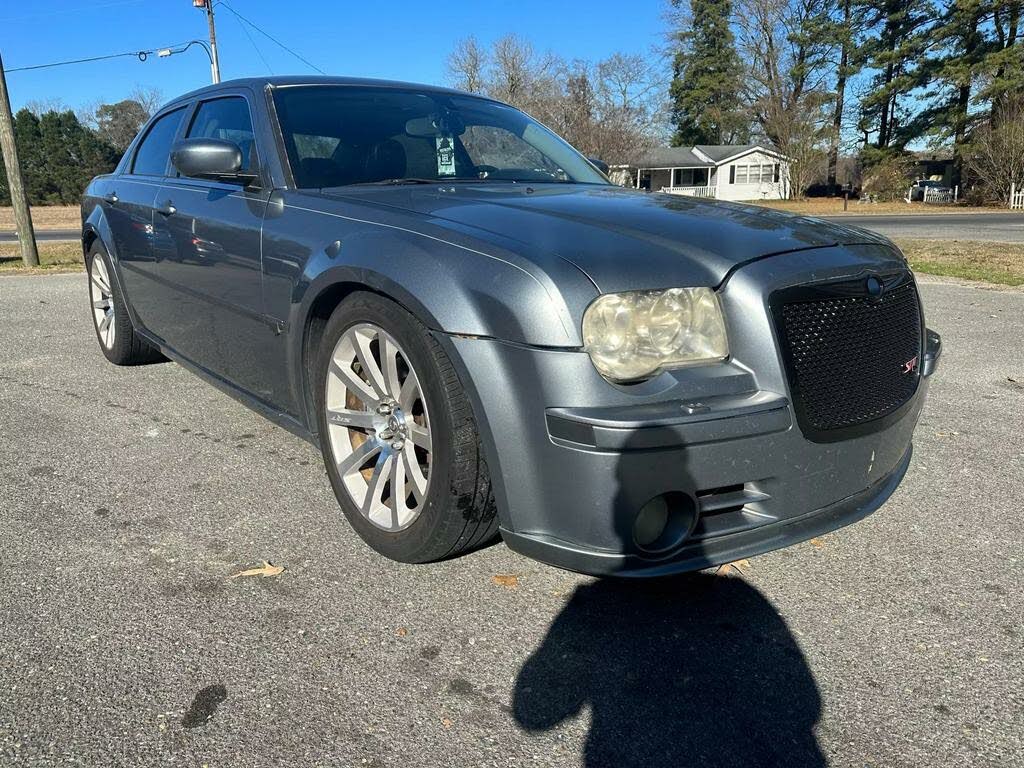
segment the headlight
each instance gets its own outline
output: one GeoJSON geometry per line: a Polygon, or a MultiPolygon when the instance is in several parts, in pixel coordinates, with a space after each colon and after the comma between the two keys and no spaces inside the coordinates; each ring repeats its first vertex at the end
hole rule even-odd
{"type": "Polygon", "coordinates": [[[585,348],[599,372],[608,379],[625,382],[647,378],[660,370],[726,359],[729,353],[724,321],[717,296],[711,288],[674,288],[661,291],[640,291],[602,295],[589,306],[584,314],[582,328],[585,348]]]}

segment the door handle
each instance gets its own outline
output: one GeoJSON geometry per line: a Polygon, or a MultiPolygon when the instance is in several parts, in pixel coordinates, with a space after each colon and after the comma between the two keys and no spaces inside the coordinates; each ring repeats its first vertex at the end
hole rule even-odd
{"type": "Polygon", "coordinates": [[[107,202],[111,204],[115,204],[120,200],[115,192],[110,192],[102,198],[107,202]]]}
{"type": "Polygon", "coordinates": [[[156,212],[167,217],[176,213],[176,208],[169,199],[156,208],[156,212]]]}

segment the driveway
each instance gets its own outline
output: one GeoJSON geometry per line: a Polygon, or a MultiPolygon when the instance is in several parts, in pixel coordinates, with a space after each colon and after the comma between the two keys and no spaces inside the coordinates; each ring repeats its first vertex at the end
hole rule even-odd
{"type": "Polygon", "coordinates": [[[915,238],[969,241],[973,240],[1020,243],[1024,241],[1024,213],[1008,211],[1004,213],[941,214],[869,215],[848,214],[843,216],[825,217],[829,221],[863,227],[880,233],[891,238],[915,238]]]}
{"type": "Polygon", "coordinates": [[[596,580],[542,566],[496,545],[463,558],[428,566],[402,566],[373,555],[340,519],[317,451],[172,364],[119,370],[100,357],[89,321],[83,274],[0,277],[4,311],[0,342],[0,765],[80,765],[595,766],[1017,766],[1024,765],[1024,536],[1020,513],[1024,479],[1024,293],[931,282],[922,285],[931,325],[944,334],[945,354],[921,424],[910,474],[889,504],[860,524],[752,561],[742,571],[651,582],[596,580]],[[274,578],[229,577],[266,560],[287,570],[274,578]]]}

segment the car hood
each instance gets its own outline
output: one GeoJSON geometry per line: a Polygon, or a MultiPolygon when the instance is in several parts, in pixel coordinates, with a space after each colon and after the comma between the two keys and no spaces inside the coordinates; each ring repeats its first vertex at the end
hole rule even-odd
{"type": "Polygon", "coordinates": [[[398,209],[428,217],[432,222],[514,250],[543,267],[546,259],[559,258],[572,262],[590,278],[601,292],[690,285],[718,286],[735,266],[761,257],[811,248],[869,243],[891,248],[888,239],[869,231],[754,206],[664,194],[649,194],[608,186],[537,184],[457,184],[436,187],[416,186],[325,190],[323,194],[398,209]]]}

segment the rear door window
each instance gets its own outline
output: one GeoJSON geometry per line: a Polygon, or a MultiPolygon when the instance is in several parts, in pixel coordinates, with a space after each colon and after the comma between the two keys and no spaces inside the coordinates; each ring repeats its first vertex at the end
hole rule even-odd
{"type": "Polygon", "coordinates": [[[242,152],[242,171],[251,171],[255,166],[256,154],[254,132],[247,100],[241,97],[225,97],[201,103],[188,133],[188,138],[209,138],[229,141],[238,145],[242,152]]]}
{"type": "Polygon", "coordinates": [[[141,175],[160,176],[166,176],[171,147],[177,135],[180,124],[184,114],[184,108],[179,108],[162,116],[155,121],[138,147],[133,162],[132,173],[141,175]]]}

